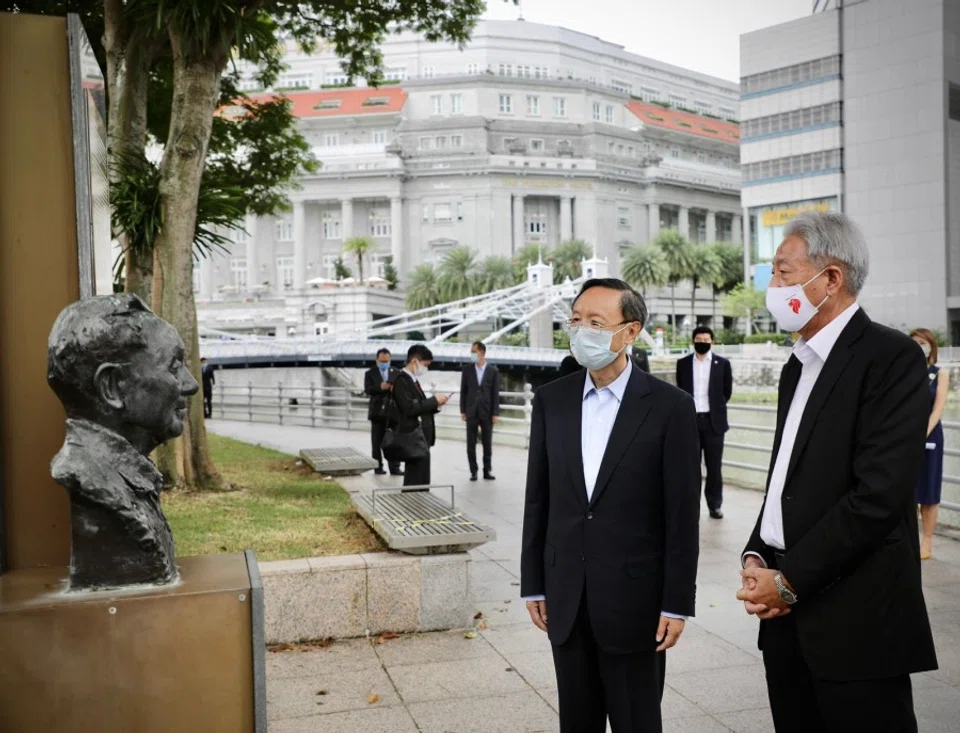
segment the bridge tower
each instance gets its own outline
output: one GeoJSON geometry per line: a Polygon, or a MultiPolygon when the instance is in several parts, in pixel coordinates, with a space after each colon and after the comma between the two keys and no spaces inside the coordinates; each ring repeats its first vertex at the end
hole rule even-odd
{"type": "Polygon", "coordinates": [[[552,265],[543,263],[541,254],[536,264],[529,265],[527,269],[527,284],[531,292],[532,315],[529,320],[529,345],[533,348],[553,348],[553,320],[552,309],[544,307],[548,301],[545,290],[552,287],[554,283],[553,275],[555,270],[552,265]]]}

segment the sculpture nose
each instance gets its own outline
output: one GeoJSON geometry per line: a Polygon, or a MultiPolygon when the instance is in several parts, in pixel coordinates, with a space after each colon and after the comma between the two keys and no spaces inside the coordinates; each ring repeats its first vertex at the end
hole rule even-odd
{"type": "Polygon", "coordinates": [[[181,394],[188,396],[191,396],[197,393],[199,389],[198,383],[189,370],[183,369],[184,378],[182,379],[181,388],[181,394]]]}

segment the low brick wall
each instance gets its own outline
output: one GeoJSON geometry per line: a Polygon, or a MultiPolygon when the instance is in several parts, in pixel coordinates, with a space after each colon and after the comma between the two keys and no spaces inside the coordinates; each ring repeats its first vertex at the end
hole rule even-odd
{"type": "Polygon", "coordinates": [[[259,563],[265,594],[265,632],[267,644],[288,643],[306,640],[358,637],[385,632],[420,632],[469,627],[474,611],[468,564],[471,558],[467,553],[457,554],[414,556],[397,553],[376,553],[266,562],[259,563]]]}

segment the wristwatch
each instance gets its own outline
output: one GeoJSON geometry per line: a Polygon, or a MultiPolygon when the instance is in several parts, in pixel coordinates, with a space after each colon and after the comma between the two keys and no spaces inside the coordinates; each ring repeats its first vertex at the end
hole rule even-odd
{"type": "Polygon", "coordinates": [[[796,594],[788,588],[786,586],[783,581],[781,573],[778,572],[774,577],[774,580],[780,599],[790,606],[794,604],[798,601],[796,594]]]}

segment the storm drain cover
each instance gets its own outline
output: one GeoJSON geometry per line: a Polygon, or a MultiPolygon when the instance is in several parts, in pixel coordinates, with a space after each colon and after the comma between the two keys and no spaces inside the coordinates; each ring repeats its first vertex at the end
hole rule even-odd
{"type": "Polygon", "coordinates": [[[376,461],[353,448],[347,447],[334,447],[330,448],[306,449],[301,451],[300,456],[305,461],[317,472],[329,475],[356,475],[377,467],[376,461]]]}

